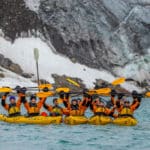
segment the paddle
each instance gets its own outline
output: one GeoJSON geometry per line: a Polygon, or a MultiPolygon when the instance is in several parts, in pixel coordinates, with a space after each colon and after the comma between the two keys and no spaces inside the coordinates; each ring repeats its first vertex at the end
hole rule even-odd
{"type": "Polygon", "coordinates": [[[70,89],[66,87],[61,87],[54,90],[58,93],[62,92],[66,93],[70,92],[70,89]]]}
{"type": "Polygon", "coordinates": [[[125,82],[127,80],[123,77],[120,78],[116,79],[115,79],[111,84],[115,86],[118,85],[119,85],[125,82]]]}
{"type": "Polygon", "coordinates": [[[75,81],[69,78],[66,79],[66,80],[77,87],[80,87],[79,83],[78,83],[75,81]]]}
{"type": "MultiPolygon", "coordinates": [[[[36,48],[34,48],[34,57],[36,64],[37,78],[38,87],[40,85],[39,74],[39,67],[38,63],[39,57],[39,50],[36,48]]],[[[40,92],[40,89],[39,90],[40,92]]]]}
{"type": "Polygon", "coordinates": [[[14,90],[8,87],[0,87],[0,93],[4,93],[11,92],[14,90]]]}
{"type": "Polygon", "coordinates": [[[99,89],[94,90],[90,90],[87,92],[91,95],[96,94],[100,94],[98,95],[103,94],[108,94],[112,91],[111,90],[110,88],[101,88],[99,89]]]}
{"type": "MultiPolygon", "coordinates": [[[[50,84],[42,84],[37,87],[28,87],[25,89],[31,90],[29,89],[36,88],[41,89],[41,90],[45,88],[51,89],[52,85],[50,84]]],[[[5,87],[0,87],[0,93],[11,92],[14,90],[17,90],[16,86],[15,88],[5,87]]],[[[21,87],[20,88],[21,90],[21,87]]],[[[18,88],[18,90],[19,90],[19,89],[18,88]]]]}
{"type": "Polygon", "coordinates": [[[150,97],[150,92],[146,92],[145,95],[146,97],[150,97]]]}
{"type": "Polygon", "coordinates": [[[42,84],[37,87],[42,90],[42,89],[46,88],[51,89],[52,88],[52,84],[42,84]]]}
{"type": "Polygon", "coordinates": [[[50,91],[48,92],[40,92],[36,93],[36,96],[40,98],[46,98],[54,95],[54,92],[50,91]]]}

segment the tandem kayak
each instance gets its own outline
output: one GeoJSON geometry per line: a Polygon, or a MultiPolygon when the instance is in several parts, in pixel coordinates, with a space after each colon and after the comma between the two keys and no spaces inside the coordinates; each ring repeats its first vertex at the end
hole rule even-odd
{"type": "Polygon", "coordinates": [[[47,116],[48,117],[42,116],[27,117],[23,116],[9,117],[8,117],[5,115],[0,114],[0,121],[3,121],[8,123],[23,124],[38,124],[42,125],[53,124],[60,124],[62,121],[62,117],[60,116],[55,117],[47,116]]]}
{"type": "Polygon", "coordinates": [[[97,115],[96,116],[92,116],[91,119],[90,117],[88,123],[94,125],[105,125],[111,123],[112,123],[112,119],[108,116],[106,116],[100,115],[102,116],[97,115]]]}
{"type": "Polygon", "coordinates": [[[74,125],[84,124],[88,123],[88,118],[84,116],[68,116],[64,118],[64,122],[65,124],[74,125]]]}
{"type": "Polygon", "coordinates": [[[125,126],[133,126],[137,125],[138,122],[135,118],[131,117],[119,117],[113,120],[113,124],[115,124],[125,126]]]}

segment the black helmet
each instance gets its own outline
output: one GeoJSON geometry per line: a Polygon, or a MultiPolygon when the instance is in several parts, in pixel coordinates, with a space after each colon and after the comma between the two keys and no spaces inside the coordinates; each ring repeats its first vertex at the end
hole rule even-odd
{"type": "Polygon", "coordinates": [[[132,96],[133,98],[137,98],[138,94],[137,91],[133,90],[132,92],[132,96]]]}
{"type": "Polygon", "coordinates": [[[36,101],[36,96],[35,95],[31,95],[30,100],[35,99],[36,101]]]}
{"type": "Polygon", "coordinates": [[[122,93],[119,93],[118,95],[118,99],[122,99],[124,97],[122,96],[126,96],[122,93]]]}
{"type": "Polygon", "coordinates": [[[77,102],[77,99],[72,99],[72,102],[75,101],[77,102]]]}
{"type": "Polygon", "coordinates": [[[115,96],[117,93],[113,88],[111,91],[111,96],[115,96]]]}

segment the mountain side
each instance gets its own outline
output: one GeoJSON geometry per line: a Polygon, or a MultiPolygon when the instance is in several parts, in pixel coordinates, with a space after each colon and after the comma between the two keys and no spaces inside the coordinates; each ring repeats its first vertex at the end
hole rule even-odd
{"type": "MultiPolygon", "coordinates": [[[[13,42],[20,37],[38,37],[47,44],[49,45],[53,52],[66,56],[74,62],[77,62],[99,70],[106,70],[116,76],[124,76],[128,78],[132,78],[136,80],[149,82],[150,67],[150,4],[149,0],[93,0],[95,1],[85,0],[82,1],[78,0],[75,1],[71,0],[20,0],[1,0],[0,5],[0,28],[2,32],[1,36],[10,41],[13,42]]],[[[13,61],[16,62],[15,57],[13,61]]]]}

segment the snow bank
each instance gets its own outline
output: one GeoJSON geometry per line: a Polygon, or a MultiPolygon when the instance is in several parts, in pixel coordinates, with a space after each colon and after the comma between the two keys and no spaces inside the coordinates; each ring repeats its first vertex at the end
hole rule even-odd
{"type": "Polygon", "coordinates": [[[27,7],[31,10],[37,12],[38,12],[40,4],[40,0],[24,0],[24,2],[25,2],[27,7]]]}
{"type": "MultiPolygon", "coordinates": [[[[93,82],[95,82],[95,79],[102,79],[109,82],[112,82],[115,78],[113,75],[106,71],[99,71],[95,69],[88,68],[87,66],[76,63],[71,62],[68,58],[62,56],[54,53],[53,52],[46,43],[45,43],[39,38],[32,38],[34,37],[28,38],[22,38],[16,39],[16,40],[13,44],[1,37],[0,38],[0,53],[2,53],[5,57],[10,58],[14,62],[20,65],[24,71],[24,72],[36,74],[35,62],[33,52],[34,47],[39,49],[39,53],[40,55],[39,60],[40,78],[46,79],[46,80],[50,82],[54,82],[52,76],[51,78],[51,74],[66,75],[68,76],[81,78],[88,88],[92,88],[93,86],[93,82]]],[[[130,87],[130,84],[126,84],[122,86],[126,87],[129,90],[138,89],[134,86],[130,87]]],[[[16,80],[13,79],[12,82],[16,82],[20,80],[24,81],[24,80],[16,78],[16,80]]]]}
{"type": "Polygon", "coordinates": [[[16,74],[5,69],[1,67],[0,68],[0,69],[4,71],[2,72],[5,76],[5,78],[0,78],[0,87],[6,86],[14,88],[15,87],[18,85],[22,86],[23,87],[31,87],[29,86],[33,87],[38,85],[37,84],[30,81],[32,80],[24,78],[20,76],[19,76],[16,74]]]}

